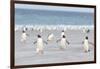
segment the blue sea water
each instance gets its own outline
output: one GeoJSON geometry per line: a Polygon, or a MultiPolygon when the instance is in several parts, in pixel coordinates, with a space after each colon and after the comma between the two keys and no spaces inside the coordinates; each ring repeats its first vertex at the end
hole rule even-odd
{"type": "Polygon", "coordinates": [[[18,25],[93,25],[94,21],[94,14],[93,13],[79,12],[75,12],[61,11],[57,11],[43,10],[29,9],[20,9],[16,8],[15,11],[15,24],[18,25]]]}

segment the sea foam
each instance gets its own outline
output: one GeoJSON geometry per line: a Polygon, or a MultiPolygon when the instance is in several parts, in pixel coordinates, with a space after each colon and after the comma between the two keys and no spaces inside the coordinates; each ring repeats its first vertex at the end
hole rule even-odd
{"type": "Polygon", "coordinates": [[[18,30],[22,30],[24,28],[28,28],[28,30],[33,30],[31,29],[36,30],[40,30],[40,29],[44,30],[48,29],[46,30],[68,30],[66,29],[75,30],[80,30],[85,28],[88,29],[94,29],[94,26],[92,25],[15,25],[15,31],[18,30]]]}

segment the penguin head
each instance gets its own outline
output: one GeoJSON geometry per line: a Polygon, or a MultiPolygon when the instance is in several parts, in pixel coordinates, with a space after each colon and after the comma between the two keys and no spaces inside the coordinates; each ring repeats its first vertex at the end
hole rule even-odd
{"type": "Polygon", "coordinates": [[[38,38],[41,38],[40,34],[39,36],[38,34],[38,38]]]}
{"type": "Polygon", "coordinates": [[[88,39],[87,35],[85,38],[86,39],[88,39]]]}
{"type": "Polygon", "coordinates": [[[61,37],[66,38],[66,36],[64,35],[61,37]]]}

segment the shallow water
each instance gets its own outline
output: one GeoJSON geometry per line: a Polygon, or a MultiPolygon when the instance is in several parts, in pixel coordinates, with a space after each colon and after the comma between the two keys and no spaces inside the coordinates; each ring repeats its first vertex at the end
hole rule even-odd
{"type": "Polygon", "coordinates": [[[61,25],[59,24],[66,25],[93,25],[94,21],[94,17],[93,13],[79,12],[69,12],[65,11],[67,12],[63,11],[56,11],[42,10],[28,9],[20,9],[16,8],[15,11],[15,24],[20,25],[24,25],[22,24],[27,25],[61,25]]]}
{"type": "MultiPolygon", "coordinates": [[[[69,30],[65,31],[65,34],[67,39],[70,43],[71,44],[67,45],[67,48],[63,51],[59,49],[59,43],[56,43],[56,40],[60,39],[61,32],[60,30],[58,31],[54,31],[50,30],[52,31],[43,31],[41,34],[39,31],[27,31],[26,33],[30,35],[28,37],[26,43],[22,43],[20,42],[21,36],[21,31],[16,31],[15,34],[15,65],[23,65],[38,64],[56,63],[71,62],[89,61],[93,61],[94,59],[94,47],[93,45],[89,45],[90,49],[90,52],[86,53],[84,51],[82,42],[84,38],[84,35],[82,31],[80,30],[69,30]],[[48,45],[44,45],[45,49],[44,47],[44,54],[40,56],[41,55],[36,54],[36,44],[33,44],[34,41],[36,41],[38,33],[39,34],[42,36],[43,40],[47,41],[47,37],[49,33],[50,34],[51,32],[53,33],[55,37],[53,38],[55,39],[49,42],[48,41],[48,45]]],[[[89,41],[93,43],[94,43],[94,33],[93,35],[94,31],[92,29],[88,35],[89,37],[89,41]]]]}

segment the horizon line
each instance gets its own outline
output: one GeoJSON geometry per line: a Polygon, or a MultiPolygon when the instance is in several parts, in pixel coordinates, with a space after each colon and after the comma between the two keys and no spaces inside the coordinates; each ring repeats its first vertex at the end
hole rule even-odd
{"type": "Polygon", "coordinates": [[[15,4],[15,8],[26,9],[35,9],[42,10],[46,10],[59,11],[68,11],[79,12],[83,12],[94,13],[94,8],[86,8],[72,7],[61,7],[55,6],[51,6],[37,5],[31,5],[23,4],[25,5],[21,4],[15,4]]]}

